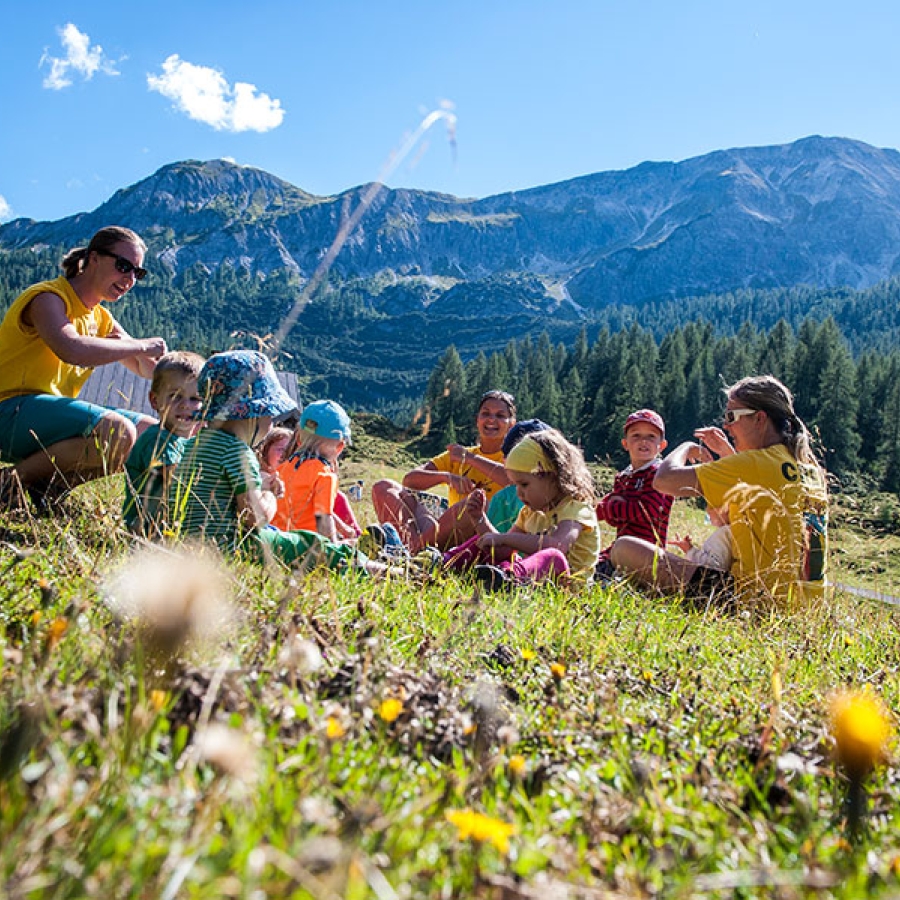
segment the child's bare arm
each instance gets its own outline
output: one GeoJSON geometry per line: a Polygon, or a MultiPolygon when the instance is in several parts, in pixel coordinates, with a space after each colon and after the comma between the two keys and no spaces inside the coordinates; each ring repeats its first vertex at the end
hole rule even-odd
{"type": "Polygon", "coordinates": [[[553,548],[567,554],[577,539],[583,526],[575,520],[565,520],[550,531],[542,534],[529,534],[515,528],[506,533],[491,532],[481,535],[478,540],[478,546],[484,549],[503,546],[525,554],[532,554],[542,549],[553,548]]]}
{"type": "Polygon", "coordinates": [[[339,516],[333,515],[332,517],[335,529],[336,536],[336,540],[341,541],[355,541],[358,536],[357,532],[349,525],[341,520],[339,516]]]}
{"type": "Polygon", "coordinates": [[[317,513],[315,516],[317,532],[330,541],[337,541],[337,532],[335,520],[337,518],[332,514],[325,514],[317,513]]]}
{"type": "Polygon", "coordinates": [[[708,507],[707,512],[710,522],[717,527],[729,524],[729,515],[727,507],[713,508],[715,507],[708,507]]]}
{"type": "Polygon", "coordinates": [[[277,471],[271,472],[261,472],[263,490],[270,492],[274,495],[276,499],[284,496],[285,490],[285,486],[283,481],[277,471]]]}
{"type": "Polygon", "coordinates": [[[236,496],[235,500],[239,519],[246,527],[259,528],[267,526],[276,512],[277,502],[275,496],[269,491],[264,491],[257,488],[252,488],[247,491],[236,496]]]}

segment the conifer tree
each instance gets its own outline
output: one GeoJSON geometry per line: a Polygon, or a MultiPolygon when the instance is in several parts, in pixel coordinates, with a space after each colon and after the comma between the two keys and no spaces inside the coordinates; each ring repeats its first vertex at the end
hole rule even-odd
{"type": "Polygon", "coordinates": [[[466,409],[466,381],[464,367],[455,346],[451,345],[444,353],[430,378],[426,394],[426,406],[430,412],[431,422],[429,436],[434,444],[441,446],[456,440],[461,427],[464,433],[471,430],[471,421],[465,421],[466,409]]]}
{"type": "Polygon", "coordinates": [[[813,400],[815,414],[812,418],[812,424],[818,427],[825,450],[826,467],[837,474],[846,474],[856,469],[858,464],[859,437],[856,431],[858,402],[856,394],[855,371],[851,357],[842,336],[833,319],[828,317],[818,331],[811,351],[820,368],[816,382],[819,389],[813,400]]]}
{"type": "Polygon", "coordinates": [[[884,490],[900,495],[900,361],[895,354],[892,360],[888,382],[890,386],[884,404],[884,414],[881,438],[878,448],[879,452],[879,461],[882,471],[880,487],[884,490]]]}

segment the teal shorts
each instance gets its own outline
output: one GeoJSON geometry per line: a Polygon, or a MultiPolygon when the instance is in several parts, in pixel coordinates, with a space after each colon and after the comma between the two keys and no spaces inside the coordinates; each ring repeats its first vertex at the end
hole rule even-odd
{"type": "Polygon", "coordinates": [[[0,403],[0,461],[17,463],[52,445],[71,438],[86,437],[91,434],[103,418],[115,413],[136,424],[142,421],[151,421],[144,414],[122,409],[109,408],[71,398],[45,394],[30,394],[8,398],[0,403]]]}

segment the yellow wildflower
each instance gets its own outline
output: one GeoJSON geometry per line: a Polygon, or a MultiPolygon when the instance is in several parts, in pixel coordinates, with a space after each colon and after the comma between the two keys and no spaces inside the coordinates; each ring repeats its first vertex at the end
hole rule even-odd
{"type": "Polygon", "coordinates": [[[56,617],[50,624],[48,630],[46,639],[48,648],[52,650],[57,646],[67,632],[69,625],[67,617],[56,617]]]}
{"type": "Polygon", "coordinates": [[[388,723],[392,723],[400,716],[404,709],[402,701],[394,697],[390,697],[383,700],[379,706],[378,710],[378,714],[381,719],[388,723]]]}
{"type": "Polygon", "coordinates": [[[31,623],[33,627],[36,627],[40,622],[42,618],[42,613],[38,609],[32,613],[31,618],[31,623]]]}
{"type": "Polygon", "coordinates": [[[340,721],[335,716],[330,716],[326,721],[326,736],[329,740],[334,741],[340,739],[346,734],[346,730],[340,721]]]}
{"type": "Polygon", "coordinates": [[[566,665],[557,662],[550,665],[550,671],[555,680],[561,680],[566,674],[566,665]]]}
{"type": "Polygon", "coordinates": [[[515,825],[481,814],[467,808],[462,810],[449,810],[445,813],[447,820],[457,827],[459,840],[471,839],[480,843],[490,842],[499,852],[506,854],[509,849],[509,837],[517,832],[515,825]]]}
{"type": "Polygon", "coordinates": [[[510,775],[517,779],[522,776],[526,768],[526,762],[525,757],[519,754],[515,754],[509,758],[507,765],[510,775]]]}
{"type": "Polygon", "coordinates": [[[520,654],[523,660],[528,661],[532,660],[536,657],[536,653],[533,649],[527,648],[520,648],[520,654]]]}
{"type": "Polygon", "coordinates": [[[829,711],[831,731],[835,741],[835,754],[838,761],[847,771],[851,778],[862,778],[883,758],[892,730],[884,706],[878,698],[868,691],[842,691],[832,698],[829,711]]]}
{"type": "Polygon", "coordinates": [[[149,696],[150,704],[156,712],[162,711],[166,705],[169,695],[167,691],[156,689],[150,691],[149,696]]]}

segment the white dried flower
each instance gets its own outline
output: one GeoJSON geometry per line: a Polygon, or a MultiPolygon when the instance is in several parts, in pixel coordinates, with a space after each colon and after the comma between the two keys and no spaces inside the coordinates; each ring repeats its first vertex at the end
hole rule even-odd
{"type": "Polygon", "coordinates": [[[234,620],[235,616],[231,601],[232,587],[229,577],[218,557],[200,548],[177,552],[158,547],[148,547],[134,552],[106,582],[104,592],[110,607],[119,618],[136,624],[148,652],[162,662],[172,659],[187,643],[207,643],[219,639],[234,620]]]}
{"type": "Polygon", "coordinates": [[[312,641],[295,635],[282,649],[279,655],[280,664],[287,667],[300,674],[312,674],[320,670],[324,664],[322,655],[317,645],[312,641]]]}
{"type": "Polygon", "coordinates": [[[257,773],[257,754],[250,741],[239,731],[214,723],[195,734],[194,742],[198,760],[210,764],[221,773],[231,776],[242,782],[249,782],[255,780],[257,773]]]}

